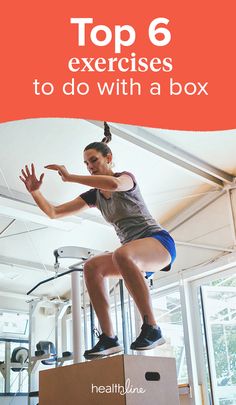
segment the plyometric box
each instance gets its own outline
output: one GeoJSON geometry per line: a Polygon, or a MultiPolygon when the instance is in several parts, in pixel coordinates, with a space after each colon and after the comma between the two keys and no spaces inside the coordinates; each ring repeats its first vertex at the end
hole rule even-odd
{"type": "Polygon", "coordinates": [[[179,405],[175,359],[171,358],[124,355],[116,355],[116,356],[95,360],[88,362],[41,371],[39,379],[39,405],[155,405],[179,405]]]}

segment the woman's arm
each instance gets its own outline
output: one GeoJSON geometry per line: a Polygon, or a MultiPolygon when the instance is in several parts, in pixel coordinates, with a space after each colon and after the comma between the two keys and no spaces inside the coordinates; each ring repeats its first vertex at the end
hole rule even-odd
{"type": "Polygon", "coordinates": [[[106,191],[126,191],[132,188],[133,186],[133,182],[130,176],[125,174],[120,176],[121,177],[115,177],[107,175],[88,175],[90,176],[82,175],[76,175],[71,174],[69,177],[68,181],[77,183],[81,184],[100,189],[106,191]]]}
{"type": "Polygon", "coordinates": [[[53,219],[63,217],[72,214],[80,212],[85,209],[88,209],[89,207],[84,200],[80,197],[78,197],[73,200],[63,204],[56,206],[52,205],[42,194],[39,189],[41,187],[44,175],[45,174],[41,174],[39,179],[36,177],[34,165],[32,163],[31,168],[31,173],[27,165],[21,172],[23,176],[19,176],[25,185],[28,191],[32,196],[37,205],[49,218],[53,219]]]}
{"type": "Polygon", "coordinates": [[[133,187],[133,181],[131,177],[126,174],[122,174],[121,176],[117,177],[106,175],[88,175],[90,176],[82,175],[78,175],[70,174],[65,167],[66,166],[53,164],[54,165],[48,165],[44,167],[48,169],[57,171],[61,177],[63,181],[68,182],[73,182],[85,185],[106,191],[127,191],[133,187]]]}
{"type": "Polygon", "coordinates": [[[38,190],[31,192],[31,194],[38,207],[50,218],[53,219],[64,217],[70,215],[81,212],[84,210],[89,208],[89,207],[85,201],[80,197],[78,197],[73,200],[63,204],[56,206],[53,205],[46,200],[39,190],[38,190]]]}

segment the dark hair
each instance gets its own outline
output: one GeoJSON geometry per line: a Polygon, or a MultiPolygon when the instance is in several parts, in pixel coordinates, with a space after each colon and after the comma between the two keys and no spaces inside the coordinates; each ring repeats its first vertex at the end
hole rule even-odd
{"type": "Polygon", "coordinates": [[[104,122],[104,133],[105,137],[103,138],[101,142],[95,142],[91,143],[85,147],[84,151],[91,149],[94,149],[101,153],[103,156],[107,156],[109,153],[112,154],[112,152],[110,148],[106,145],[111,141],[112,136],[111,134],[109,124],[108,126],[107,122],[104,122]]]}

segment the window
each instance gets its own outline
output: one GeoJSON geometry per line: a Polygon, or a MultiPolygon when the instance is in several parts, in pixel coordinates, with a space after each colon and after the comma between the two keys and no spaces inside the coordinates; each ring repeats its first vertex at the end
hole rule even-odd
{"type": "MultiPolygon", "coordinates": [[[[157,321],[162,330],[166,340],[166,344],[158,347],[152,350],[145,351],[144,355],[154,356],[171,357],[175,357],[176,361],[178,384],[184,384],[188,382],[188,378],[186,360],[184,341],[184,337],[179,289],[174,290],[166,290],[164,294],[155,290],[151,291],[153,306],[157,321]]],[[[128,348],[132,341],[136,338],[135,333],[135,324],[134,305],[133,300],[129,298],[126,290],[125,292],[125,312],[128,341],[128,348]]],[[[122,323],[120,301],[119,295],[117,293],[117,303],[112,305],[112,315],[114,327],[116,324],[116,332],[121,343],[123,339],[122,330],[122,323]]],[[[117,291],[115,289],[111,297],[115,302],[114,295],[117,291]]],[[[128,353],[132,353],[129,349],[128,349],[128,353]]]]}
{"type": "Polygon", "coordinates": [[[166,344],[148,352],[148,354],[155,356],[171,357],[175,357],[176,361],[178,384],[183,384],[188,382],[188,378],[186,360],[184,341],[184,336],[182,318],[180,299],[180,294],[178,290],[168,292],[168,290],[160,296],[155,291],[152,295],[152,301],[156,318],[166,340],[166,344]]]}
{"type": "Polygon", "coordinates": [[[13,312],[0,311],[0,336],[6,338],[10,336],[19,338],[20,337],[27,338],[28,334],[28,330],[29,322],[28,314],[17,313],[13,312]]]}
{"type": "Polygon", "coordinates": [[[219,278],[213,281],[209,281],[201,285],[198,290],[199,301],[201,304],[201,316],[203,327],[204,350],[206,365],[208,372],[208,392],[210,400],[214,399],[214,404],[219,405],[236,405],[236,276],[231,276],[227,278],[219,278]]]}

